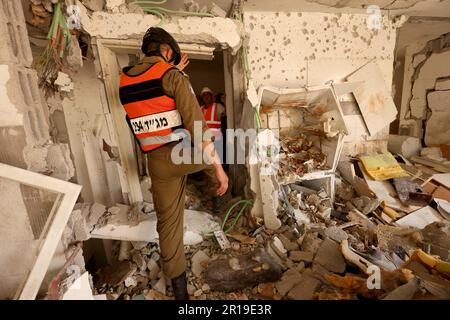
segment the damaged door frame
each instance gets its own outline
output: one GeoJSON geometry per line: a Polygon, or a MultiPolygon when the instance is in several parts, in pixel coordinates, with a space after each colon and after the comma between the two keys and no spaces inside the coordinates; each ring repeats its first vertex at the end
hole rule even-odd
{"type": "MultiPolygon", "coordinates": [[[[120,157],[120,164],[118,167],[122,191],[125,203],[131,204],[135,202],[143,201],[143,196],[140,181],[138,164],[135,155],[135,143],[130,133],[129,127],[124,120],[125,113],[122,107],[118,93],[120,73],[117,54],[135,54],[140,51],[141,41],[137,39],[129,39],[125,40],[92,38],[92,45],[98,68],[101,74],[103,80],[107,106],[104,107],[105,113],[111,116],[108,125],[108,129],[113,141],[112,144],[118,148],[120,157]]],[[[231,55],[231,50],[228,50],[222,46],[224,59],[224,69],[226,100],[227,106],[232,106],[226,108],[228,128],[235,128],[238,124],[236,115],[242,113],[241,93],[244,92],[242,75],[243,75],[242,67],[239,63],[239,57],[231,55]]],[[[186,44],[180,43],[181,50],[186,49],[192,54],[191,58],[195,58],[196,51],[192,51],[196,44],[186,44]]],[[[230,172],[234,182],[237,174],[232,164],[230,172]]],[[[220,42],[209,45],[221,46],[220,42]]]]}
{"type": "Polygon", "coordinates": [[[82,186],[12,166],[0,163],[0,177],[42,190],[53,192],[58,194],[57,198],[47,218],[46,223],[40,235],[38,251],[35,261],[28,275],[16,292],[14,299],[27,300],[32,300],[36,297],[62,235],[65,227],[80,193],[82,186]]]}

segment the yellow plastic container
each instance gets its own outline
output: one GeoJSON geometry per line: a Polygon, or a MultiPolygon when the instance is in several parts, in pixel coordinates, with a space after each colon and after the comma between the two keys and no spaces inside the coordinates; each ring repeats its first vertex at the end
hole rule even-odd
{"type": "Polygon", "coordinates": [[[388,153],[371,156],[361,156],[360,159],[361,162],[368,175],[375,180],[386,180],[390,179],[395,178],[407,177],[408,175],[406,171],[402,169],[392,154],[388,152],[388,153]]]}

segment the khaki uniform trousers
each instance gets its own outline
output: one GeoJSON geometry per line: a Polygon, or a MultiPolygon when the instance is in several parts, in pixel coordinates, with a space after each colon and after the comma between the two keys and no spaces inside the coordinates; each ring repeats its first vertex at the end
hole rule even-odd
{"type": "Polygon", "coordinates": [[[215,169],[212,165],[204,164],[193,164],[193,152],[191,152],[190,159],[192,164],[174,164],[171,159],[171,152],[176,143],[170,143],[148,153],[148,164],[150,176],[152,183],[151,190],[157,216],[157,230],[159,234],[160,254],[163,271],[167,277],[172,279],[182,274],[186,268],[186,263],[183,240],[184,230],[183,222],[185,206],[185,196],[187,175],[204,170],[208,180],[211,193],[217,191],[218,184],[215,174],[215,169]]]}

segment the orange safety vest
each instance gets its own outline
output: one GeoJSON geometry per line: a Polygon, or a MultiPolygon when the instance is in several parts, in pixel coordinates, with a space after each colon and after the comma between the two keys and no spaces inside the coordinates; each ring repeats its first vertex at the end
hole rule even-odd
{"type": "Polygon", "coordinates": [[[219,106],[217,103],[213,103],[207,108],[206,109],[203,105],[201,109],[204,115],[207,126],[212,129],[221,129],[221,114],[219,114],[219,106]]]}
{"type": "Polygon", "coordinates": [[[162,85],[162,78],[166,72],[173,68],[171,64],[162,61],[155,64],[143,73],[133,76],[126,73],[131,67],[124,68],[120,79],[120,86],[119,93],[121,102],[127,114],[126,119],[143,152],[148,152],[168,143],[180,140],[180,135],[173,134],[176,129],[183,128],[181,116],[176,107],[175,100],[165,94],[162,85]]]}

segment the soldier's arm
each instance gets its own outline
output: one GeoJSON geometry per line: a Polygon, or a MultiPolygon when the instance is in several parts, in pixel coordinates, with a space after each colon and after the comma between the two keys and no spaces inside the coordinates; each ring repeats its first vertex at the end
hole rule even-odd
{"type": "Polygon", "coordinates": [[[201,122],[202,134],[204,137],[204,132],[208,129],[204,117],[189,80],[188,76],[178,70],[174,69],[167,72],[162,79],[163,83],[163,88],[166,94],[174,99],[178,110],[182,118],[184,127],[189,131],[193,140],[194,130],[194,125],[195,121],[201,122]]]}
{"type": "Polygon", "coordinates": [[[211,140],[205,138],[205,131],[208,130],[205,120],[187,75],[178,70],[171,70],[166,73],[162,80],[163,88],[166,94],[174,99],[178,110],[180,112],[183,122],[184,127],[191,133],[191,141],[195,141],[193,134],[198,134],[201,132],[194,132],[194,125],[195,121],[200,121],[201,123],[202,132],[201,145],[196,147],[200,147],[207,159],[205,159],[215,167],[216,171],[216,176],[219,183],[219,187],[217,191],[217,195],[223,195],[226,191],[228,187],[228,179],[223,169],[216,151],[211,140]]]}

